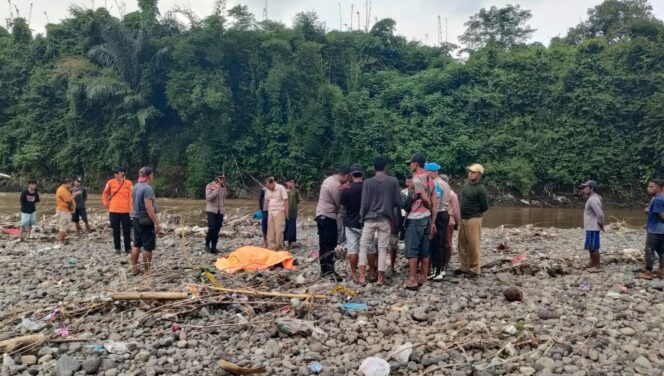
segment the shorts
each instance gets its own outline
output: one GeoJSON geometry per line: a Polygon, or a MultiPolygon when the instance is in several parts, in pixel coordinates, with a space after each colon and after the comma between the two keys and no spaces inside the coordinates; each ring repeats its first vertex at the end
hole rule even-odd
{"type": "Polygon", "coordinates": [[[58,227],[60,232],[66,232],[68,228],[69,224],[71,220],[71,213],[69,212],[60,211],[56,211],[57,221],[58,227]]]}
{"type": "Polygon", "coordinates": [[[348,255],[355,255],[359,254],[360,244],[362,229],[358,228],[345,227],[346,243],[346,248],[348,252],[348,255]]]}
{"type": "Polygon", "coordinates": [[[36,221],[37,215],[36,217],[36,212],[30,213],[25,213],[21,212],[21,221],[20,226],[23,227],[31,227],[35,225],[36,225],[36,221]]]}
{"type": "Polygon", "coordinates": [[[269,214],[268,216],[268,211],[263,211],[262,214],[261,223],[261,227],[262,233],[265,237],[267,235],[268,229],[268,220],[269,214]]]}
{"type": "Polygon", "coordinates": [[[77,223],[78,223],[82,218],[83,222],[87,223],[88,221],[86,208],[77,208],[73,214],[72,212],[71,218],[72,222],[77,223]]]}
{"type": "Polygon", "coordinates": [[[593,251],[599,251],[600,249],[600,231],[588,231],[587,229],[584,245],[584,250],[593,251]]]}
{"type": "Polygon", "coordinates": [[[408,219],[408,224],[405,235],[405,242],[406,246],[405,251],[407,258],[416,258],[421,259],[429,257],[429,244],[430,242],[428,238],[430,227],[431,219],[428,217],[420,219],[408,219]]]}
{"type": "Polygon", "coordinates": [[[134,247],[141,249],[141,247],[144,251],[151,252],[155,249],[156,243],[156,236],[155,229],[154,225],[147,225],[149,226],[140,225],[138,218],[132,218],[132,226],[134,233],[134,247]]]}

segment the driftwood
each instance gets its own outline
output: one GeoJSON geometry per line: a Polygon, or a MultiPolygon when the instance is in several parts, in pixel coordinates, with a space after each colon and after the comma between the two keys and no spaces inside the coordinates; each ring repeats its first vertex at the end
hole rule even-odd
{"type": "Polygon", "coordinates": [[[36,334],[32,335],[17,337],[2,341],[0,341],[0,353],[7,353],[23,347],[28,346],[37,345],[46,341],[47,341],[48,337],[42,334],[36,334]]]}
{"type": "Polygon", "coordinates": [[[242,295],[252,296],[275,297],[287,298],[306,299],[326,299],[326,295],[314,294],[299,294],[291,293],[273,292],[259,291],[247,289],[234,289],[215,287],[207,286],[208,289],[218,291],[229,293],[244,294],[242,295]]]}
{"type": "Polygon", "coordinates": [[[188,294],[184,292],[119,292],[111,294],[112,300],[183,300],[188,298],[188,294]]]}
{"type": "Polygon", "coordinates": [[[219,367],[231,373],[241,375],[245,375],[262,373],[266,372],[266,367],[250,368],[241,367],[233,363],[227,361],[221,358],[218,362],[219,367]]]}

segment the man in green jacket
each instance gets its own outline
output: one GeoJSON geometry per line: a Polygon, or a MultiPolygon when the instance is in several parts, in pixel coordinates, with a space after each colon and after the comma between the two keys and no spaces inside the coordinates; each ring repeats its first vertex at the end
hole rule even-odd
{"type": "Polygon", "coordinates": [[[480,244],[482,217],[483,213],[488,210],[488,202],[487,193],[485,188],[481,181],[484,171],[483,167],[479,164],[473,164],[468,169],[468,178],[465,182],[461,191],[461,223],[459,229],[458,246],[461,271],[472,277],[474,277],[480,274],[480,255],[481,253],[480,244]]]}

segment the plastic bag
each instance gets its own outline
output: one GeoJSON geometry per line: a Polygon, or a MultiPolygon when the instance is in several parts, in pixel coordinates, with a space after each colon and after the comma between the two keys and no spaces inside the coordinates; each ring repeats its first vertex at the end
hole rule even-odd
{"type": "Polygon", "coordinates": [[[109,353],[116,354],[122,354],[129,353],[130,351],[126,342],[121,342],[109,341],[111,342],[104,343],[104,347],[109,353]]]}
{"type": "Polygon", "coordinates": [[[358,369],[364,376],[388,376],[390,372],[390,366],[388,362],[380,358],[376,357],[369,357],[364,359],[358,369]]]}
{"type": "Polygon", "coordinates": [[[327,335],[324,331],[319,328],[315,327],[312,322],[308,321],[300,320],[288,317],[284,317],[277,320],[277,324],[278,330],[286,334],[291,335],[295,335],[297,334],[305,336],[311,336],[316,339],[322,342],[327,339],[327,335]]]}
{"type": "Polygon", "coordinates": [[[21,326],[27,330],[34,332],[35,332],[39,331],[45,327],[46,327],[46,324],[33,321],[29,319],[23,318],[21,321],[21,326]]]}

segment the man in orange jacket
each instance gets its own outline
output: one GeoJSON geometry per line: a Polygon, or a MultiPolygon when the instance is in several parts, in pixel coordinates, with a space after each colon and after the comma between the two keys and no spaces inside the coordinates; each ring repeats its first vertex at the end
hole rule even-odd
{"type": "Polygon", "coordinates": [[[130,214],[132,207],[132,199],[131,194],[133,185],[131,181],[125,178],[125,169],[121,166],[116,166],[113,170],[114,177],[107,182],[102,195],[102,199],[103,205],[109,209],[109,217],[111,226],[113,231],[113,235],[115,254],[121,254],[121,227],[124,243],[124,250],[127,255],[131,252],[131,221],[130,214]]]}
{"type": "Polygon", "coordinates": [[[56,189],[56,213],[59,230],[59,239],[62,244],[65,244],[67,228],[71,219],[71,215],[76,209],[74,197],[71,192],[71,188],[72,180],[68,178],[63,180],[62,184],[56,189]]]}

